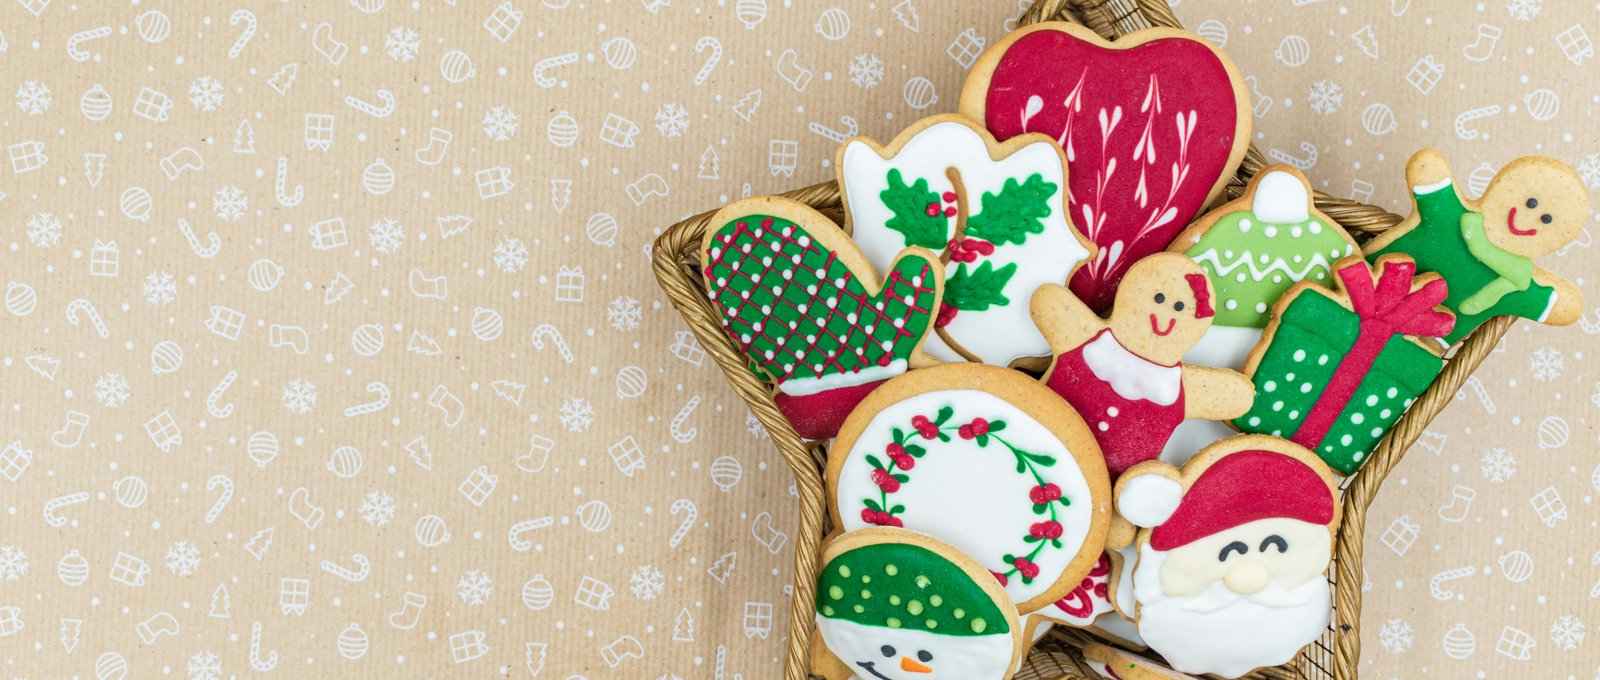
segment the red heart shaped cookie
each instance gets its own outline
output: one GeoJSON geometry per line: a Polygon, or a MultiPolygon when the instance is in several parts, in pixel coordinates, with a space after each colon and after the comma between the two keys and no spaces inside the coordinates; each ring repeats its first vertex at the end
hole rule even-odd
{"type": "Polygon", "coordinates": [[[1045,22],[1015,31],[987,50],[975,64],[964,85],[959,112],[983,123],[1000,141],[1031,131],[1055,137],[1068,155],[1070,207],[1075,225],[1100,248],[1096,257],[1075,275],[1070,285],[1075,294],[1097,312],[1109,307],[1123,274],[1133,262],[1167,247],[1180,231],[1220,192],[1241,161],[1250,140],[1251,115],[1241,77],[1225,55],[1196,35],[1173,29],[1147,29],[1107,42],[1085,27],[1063,22],[1045,22]]]}

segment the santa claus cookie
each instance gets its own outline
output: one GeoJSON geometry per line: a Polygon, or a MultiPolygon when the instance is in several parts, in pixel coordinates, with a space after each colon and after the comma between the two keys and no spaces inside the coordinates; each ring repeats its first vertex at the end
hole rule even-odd
{"type": "Polygon", "coordinates": [[[1079,228],[1100,250],[1093,260],[1073,277],[1072,289],[1096,312],[1110,307],[1120,281],[1131,265],[1149,254],[1165,250],[1174,237],[1219,194],[1242,160],[1250,138],[1251,115],[1245,87],[1234,65],[1221,51],[1192,33],[1164,28],[1135,31],[1109,43],[1083,25],[1044,21],[1015,31],[988,48],[973,65],[963,89],[959,112],[985,125],[1000,141],[1035,131],[1057,140],[1070,162],[1070,212],[1079,228]]]}
{"type": "Polygon", "coordinates": [[[1452,345],[1495,315],[1512,315],[1558,326],[1574,323],[1583,312],[1581,293],[1573,283],[1534,264],[1531,259],[1555,252],[1572,242],[1589,218],[1587,193],[1581,177],[1567,165],[1548,157],[1519,157],[1495,174],[1480,200],[1468,200],[1460,191],[1442,155],[1428,148],[1413,155],[1405,171],[1416,209],[1405,221],[1364,245],[1368,259],[1395,253],[1411,256],[1421,270],[1441,274],[1450,287],[1445,306],[1457,315],[1455,328],[1443,339],[1452,345]]]}
{"type": "Polygon", "coordinates": [[[837,157],[838,179],[845,207],[846,228],[871,264],[884,269],[908,246],[923,246],[946,258],[948,272],[942,306],[935,326],[939,337],[929,339],[926,350],[945,361],[969,360],[1005,366],[1022,359],[1047,357],[1050,349],[1029,318],[1028,301],[1036,287],[1047,283],[1064,284],[1094,248],[1073,226],[1067,208],[1067,173],[1061,148],[1044,135],[1023,135],[999,144],[986,130],[960,115],[939,115],[916,122],[885,147],[866,137],[852,139],[841,147],[837,157]]]}
{"type": "Polygon", "coordinates": [[[1175,672],[1151,660],[1124,650],[1090,641],[1083,645],[1082,650],[1085,660],[1091,669],[1101,677],[1113,680],[1195,680],[1189,676],[1175,672]]]}
{"type": "Polygon", "coordinates": [[[736,201],[713,215],[703,246],[706,285],[712,305],[730,338],[745,353],[755,374],[776,384],[775,402],[803,439],[831,438],[852,408],[870,391],[913,365],[938,362],[917,349],[931,331],[943,290],[942,264],[929,250],[911,247],[887,265],[883,281],[842,231],[829,219],[805,205],[782,197],[758,197],[736,201]]]}
{"type": "Polygon", "coordinates": [[[992,573],[1024,614],[1065,597],[1090,572],[1103,546],[1110,518],[1109,483],[1098,446],[1081,419],[1049,391],[1019,371],[977,364],[948,364],[912,372],[890,381],[862,401],[843,426],[829,456],[826,478],[832,522],[844,532],[875,525],[902,527],[938,537],[970,555],[992,573]]]}
{"type": "Polygon", "coordinates": [[[1024,640],[1015,607],[996,580],[959,550],[926,535],[890,528],[871,528],[839,535],[823,547],[816,591],[816,625],[813,670],[829,680],[1006,680],[1021,661],[1024,640]]]}
{"type": "Polygon", "coordinates": [[[1437,341],[1429,340],[1449,335],[1456,319],[1441,304],[1447,299],[1447,283],[1434,273],[1416,277],[1417,265],[1404,255],[1380,256],[1374,271],[1357,255],[1334,264],[1338,290],[1329,290],[1309,281],[1297,285],[1277,303],[1263,339],[1250,356],[1245,369],[1256,387],[1258,396],[1248,413],[1232,421],[1242,431],[1284,437],[1311,450],[1342,475],[1354,474],[1375,446],[1444,368],[1437,341]]]}
{"type": "Polygon", "coordinates": [[[1240,435],[1216,442],[1199,453],[1179,470],[1157,460],[1131,468],[1116,484],[1117,512],[1142,528],[1137,542],[1139,555],[1133,576],[1139,634],[1177,671],[1235,678],[1260,667],[1285,664],[1326,630],[1331,612],[1330,590],[1324,574],[1331,560],[1333,539],[1341,514],[1333,474],[1316,456],[1292,442],[1260,435],[1240,435]]]}
{"type": "Polygon", "coordinates": [[[1214,316],[1214,291],[1204,271],[1190,259],[1174,253],[1156,253],[1135,264],[1124,278],[1109,319],[1102,319],[1063,286],[1042,286],[1032,300],[1033,317],[1057,356],[1043,379],[1046,385],[1075,408],[1092,429],[1113,478],[1135,464],[1159,457],[1173,432],[1186,417],[1219,420],[1236,417],[1249,409],[1253,392],[1247,378],[1231,370],[1183,364],[1182,356],[1207,333],[1214,316]]]}

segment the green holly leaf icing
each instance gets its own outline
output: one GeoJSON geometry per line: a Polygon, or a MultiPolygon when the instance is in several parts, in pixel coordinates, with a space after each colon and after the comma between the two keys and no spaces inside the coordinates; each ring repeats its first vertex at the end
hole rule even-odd
{"type": "MultiPolygon", "coordinates": [[[[1251,410],[1233,422],[1242,432],[1266,434],[1287,438],[1293,435],[1324,393],[1347,350],[1353,345],[1361,328],[1356,314],[1324,295],[1309,290],[1298,295],[1285,311],[1252,377],[1256,394],[1251,410]]],[[[1328,465],[1346,476],[1354,473],[1390,427],[1401,417],[1415,398],[1423,392],[1444,367],[1441,358],[1399,335],[1391,337],[1326,436],[1310,448],[1328,465]]]]}
{"type": "Polygon", "coordinates": [[[706,275],[709,292],[726,330],[752,363],[756,374],[779,382],[853,372],[909,358],[932,323],[935,285],[931,261],[916,257],[904,257],[885,277],[887,283],[879,294],[870,296],[855,273],[838,260],[837,254],[821,245],[802,227],[790,221],[765,215],[748,215],[731,221],[719,228],[706,255],[706,275]]]}
{"type": "Polygon", "coordinates": [[[874,627],[901,628],[951,636],[1010,635],[1010,621],[983,589],[958,566],[941,555],[921,546],[899,543],[883,543],[864,546],[843,553],[826,564],[817,578],[816,610],[822,616],[874,627]]]}
{"type": "Polygon", "coordinates": [[[986,192],[981,197],[982,211],[968,218],[964,235],[988,241],[996,245],[1021,244],[1032,234],[1043,233],[1043,220],[1052,215],[1051,198],[1057,194],[1058,186],[1033,173],[1020,184],[1015,178],[1007,178],[999,194],[986,192]]]}
{"type": "Polygon", "coordinates": [[[899,169],[890,169],[887,178],[888,186],[879,195],[885,206],[896,215],[887,221],[885,226],[904,235],[905,246],[922,246],[938,251],[946,246],[949,235],[950,219],[943,214],[941,198],[938,193],[930,190],[926,179],[920,178],[910,185],[906,184],[899,169]],[[938,210],[931,216],[928,211],[930,204],[938,210]]]}
{"type": "Polygon", "coordinates": [[[997,269],[988,260],[970,269],[966,263],[962,263],[946,283],[944,303],[961,310],[980,311],[992,306],[1009,304],[1009,300],[1003,293],[1005,287],[1016,271],[1017,263],[1011,263],[997,269]]]}
{"type": "Polygon", "coordinates": [[[1342,235],[1339,226],[1326,224],[1314,217],[1304,224],[1269,224],[1258,221],[1253,212],[1241,211],[1222,216],[1185,254],[1200,264],[1210,278],[1216,290],[1216,324],[1224,326],[1264,328],[1270,317],[1270,308],[1296,281],[1309,280],[1324,285],[1331,285],[1332,263],[1355,252],[1352,246],[1342,235]]]}

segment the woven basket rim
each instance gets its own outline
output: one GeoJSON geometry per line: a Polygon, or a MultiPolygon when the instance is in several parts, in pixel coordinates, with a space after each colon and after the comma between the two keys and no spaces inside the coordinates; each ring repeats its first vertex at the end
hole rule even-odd
{"type": "MultiPolygon", "coordinates": [[[[788,652],[784,680],[804,680],[809,673],[811,625],[818,546],[823,535],[825,494],[820,471],[826,455],[825,443],[806,443],[773,405],[771,389],[747,370],[742,356],[724,333],[708,302],[699,270],[700,247],[714,209],[673,224],[655,241],[651,262],[659,283],[696,337],[726,375],[728,382],[765,428],[794,473],[800,500],[788,652]]],[[[1334,617],[1328,631],[1287,666],[1258,670],[1250,678],[1356,679],[1357,675],[1365,513],[1389,472],[1498,343],[1516,319],[1498,316],[1475,331],[1449,356],[1444,370],[1386,435],[1357,474],[1343,480],[1343,521],[1337,533],[1334,561],[1329,577],[1335,588],[1334,617]]],[[[1017,20],[1019,26],[1050,20],[1078,21],[1111,40],[1139,26],[1182,27],[1164,0],[1039,0],[1017,20]]],[[[1403,219],[1378,207],[1315,192],[1316,207],[1358,237],[1375,235],[1403,219]]],[[[1080,631],[1067,629],[1036,649],[1047,649],[1064,675],[1039,677],[1092,677],[1070,649],[1091,638],[1080,631]]],[[[828,181],[781,194],[830,215],[838,213],[841,203],[837,182],[828,181]]],[[[1253,144],[1219,202],[1241,196],[1250,178],[1269,164],[1253,144]]]]}

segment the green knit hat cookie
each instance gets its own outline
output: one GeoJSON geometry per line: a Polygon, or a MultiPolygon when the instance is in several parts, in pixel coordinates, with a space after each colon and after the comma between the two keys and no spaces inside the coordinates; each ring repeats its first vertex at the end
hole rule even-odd
{"type": "Polygon", "coordinates": [[[1010,623],[987,593],[957,565],[932,550],[907,543],[884,543],[868,545],[848,551],[829,561],[818,578],[817,611],[822,616],[869,626],[923,631],[950,636],[971,636],[1010,634],[1010,623]]]}

